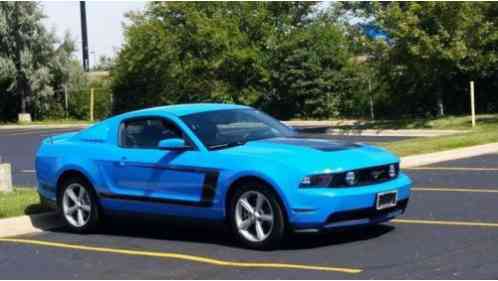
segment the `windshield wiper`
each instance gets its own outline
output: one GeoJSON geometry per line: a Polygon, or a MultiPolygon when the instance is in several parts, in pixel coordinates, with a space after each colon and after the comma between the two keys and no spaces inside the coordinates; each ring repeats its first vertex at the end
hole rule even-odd
{"type": "Polygon", "coordinates": [[[213,150],[227,148],[237,146],[243,145],[247,143],[247,141],[234,141],[236,142],[232,142],[216,145],[212,145],[208,147],[208,148],[213,150]]]}

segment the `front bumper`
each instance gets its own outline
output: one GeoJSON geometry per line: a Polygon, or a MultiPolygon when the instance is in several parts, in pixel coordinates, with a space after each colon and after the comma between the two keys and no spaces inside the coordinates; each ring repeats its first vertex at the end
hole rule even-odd
{"type": "Polygon", "coordinates": [[[329,216],[325,224],[316,228],[295,228],[294,232],[300,233],[313,232],[318,232],[332,230],[336,230],[345,228],[358,227],[376,224],[388,221],[404,213],[408,204],[409,199],[405,199],[398,202],[396,206],[388,209],[380,210],[380,211],[373,208],[368,208],[335,213],[329,216]]]}
{"type": "Polygon", "coordinates": [[[323,230],[380,223],[394,218],[404,213],[407,206],[410,195],[411,181],[405,174],[402,173],[394,180],[374,185],[351,188],[324,188],[304,189],[300,190],[296,196],[296,202],[298,202],[292,209],[289,219],[290,223],[295,231],[300,232],[312,232],[323,230]],[[397,191],[398,195],[397,205],[390,208],[378,211],[375,206],[377,194],[385,191],[397,191]]]}

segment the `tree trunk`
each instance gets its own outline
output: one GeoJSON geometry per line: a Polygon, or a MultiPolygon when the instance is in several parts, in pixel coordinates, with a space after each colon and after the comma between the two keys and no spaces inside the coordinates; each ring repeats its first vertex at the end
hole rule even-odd
{"type": "Polygon", "coordinates": [[[26,113],[27,102],[26,97],[24,79],[21,77],[22,75],[21,73],[21,76],[19,74],[17,77],[17,85],[16,90],[21,102],[21,113],[26,113]]]}
{"type": "Polygon", "coordinates": [[[370,116],[371,120],[375,120],[374,107],[373,95],[372,91],[372,87],[370,78],[369,77],[368,82],[369,98],[370,116]]]}
{"type": "MultiPolygon", "coordinates": [[[[21,102],[21,113],[26,113],[27,103],[27,97],[26,93],[27,83],[25,76],[22,70],[22,64],[21,59],[22,61],[21,50],[23,45],[22,40],[20,36],[20,32],[15,32],[15,37],[16,45],[15,56],[16,78],[16,89],[17,95],[21,102]]],[[[19,15],[19,7],[20,3],[16,2],[14,8],[15,30],[20,30],[20,25],[18,17],[19,15]]]]}
{"type": "Polygon", "coordinates": [[[440,93],[437,99],[438,115],[440,117],[441,117],[445,116],[444,107],[443,99],[441,94],[440,93]]]}
{"type": "MultiPolygon", "coordinates": [[[[438,79],[437,78],[436,83],[437,107],[437,115],[438,117],[442,117],[445,116],[444,103],[444,98],[443,100],[444,93],[444,85],[441,80],[442,79],[438,79]]],[[[435,77],[441,77],[436,71],[436,75],[433,76],[435,77]]]]}

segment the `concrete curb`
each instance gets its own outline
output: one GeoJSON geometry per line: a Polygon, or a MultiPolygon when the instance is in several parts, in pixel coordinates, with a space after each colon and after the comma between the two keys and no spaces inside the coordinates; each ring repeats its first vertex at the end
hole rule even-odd
{"type": "Polygon", "coordinates": [[[457,134],[466,133],[470,131],[458,130],[437,130],[409,129],[391,130],[373,130],[369,129],[365,130],[353,130],[331,129],[327,129],[325,134],[334,135],[359,136],[378,136],[417,137],[430,137],[445,136],[457,134]]]}
{"type": "Polygon", "coordinates": [[[85,128],[93,124],[61,124],[45,125],[39,124],[37,125],[0,125],[0,131],[3,130],[7,130],[28,129],[56,129],[75,128],[85,128]]]}
{"type": "Polygon", "coordinates": [[[416,155],[404,157],[401,158],[401,168],[408,168],[426,165],[448,161],[472,157],[478,156],[486,154],[497,153],[498,151],[498,143],[491,143],[488,144],[473,146],[445,151],[426,154],[416,155]]]}
{"type": "Polygon", "coordinates": [[[0,238],[21,235],[40,232],[51,229],[63,226],[64,224],[63,220],[59,217],[57,213],[53,212],[48,212],[50,213],[45,213],[33,215],[28,215],[22,216],[3,219],[0,219],[0,238]]]}
{"type": "Polygon", "coordinates": [[[467,130],[448,130],[426,129],[339,129],[333,128],[339,126],[353,126],[358,122],[353,120],[340,120],[336,121],[284,121],[283,123],[296,129],[306,133],[319,133],[331,135],[360,136],[387,136],[410,137],[427,137],[444,136],[470,132],[467,130]]]}
{"type": "Polygon", "coordinates": [[[335,129],[330,127],[318,126],[291,126],[295,129],[303,133],[316,133],[329,135],[334,136],[354,136],[393,137],[430,137],[445,136],[457,134],[461,134],[471,132],[467,130],[440,130],[418,129],[401,129],[397,130],[391,129],[380,129],[376,130],[370,129],[353,129],[349,130],[343,129],[335,129]]]}
{"type": "Polygon", "coordinates": [[[356,124],[361,123],[357,120],[328,120],[324,121],[314,120],[296,120],[292,121],[281,121],[287,125],[291,126],[304,127],[325,127],[344,126],[352,126],[356,124]]]}

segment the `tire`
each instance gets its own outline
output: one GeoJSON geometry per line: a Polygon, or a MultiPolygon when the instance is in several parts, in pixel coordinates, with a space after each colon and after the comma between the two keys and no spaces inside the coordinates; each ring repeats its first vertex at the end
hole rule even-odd
{"type": "Polygon", "coordinates": [[[230,200],[229,221],[231,229],[235,236],[244,246],[252,249],[265,250],[269,250],[277,248],[280,244],[285,234],[286,222],[282,207],[276,195],[272,189],[261,183],[256,181],[251,183],[247,183],[237,188],[230,200]],[[254,208],[252,213],[248,208],[247,204],[242,202],[244,200],[254,208]],[[258,210],[258,199],[262,201],[258,210]],[[268,219],[271,214],[272,220],[268,219]],[[260,196],[263,196],[262,200],[260,196]]]}
{"type": "Polygon", "coordinates": [[[98,225],[100,216],[99,211],[99,207],[95,193],[88,181],[80,177],[68,178],[63,183],[58,202],[58,209],[61,216],[67,224],[71,231],[78,233],[90,233],[96,229],[98,225]]]}

